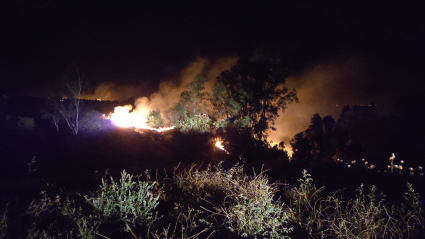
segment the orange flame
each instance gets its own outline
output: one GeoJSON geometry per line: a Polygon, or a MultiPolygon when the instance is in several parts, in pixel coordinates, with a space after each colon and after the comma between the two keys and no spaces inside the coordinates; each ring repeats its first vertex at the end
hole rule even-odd
{"type": "Polygon", "coordinates": [[[285,143],[285,148],[284,150],[286,151],[289,158],[290,159],[292,159],[293,153],[294,153],[291,146],[286,144],[285,143]]]}
{"type": "Polygon", "coordinates": [[[222,150],[228,154],[230,153],[224,148],[223,144],[222,146],[222,141],[218,138],[217,137],[215,144],[214,144],[216,148],[218,148],[222,150]]]}
{"type": "Polygon", "coordinates": [[[151,130],[161,132],[174,129],[175,126],[159,128],[155,128],[151,127],[146,124],[146,120],[148,116],[150,111],[148,108],[143,108],[142,110],[132,111],[134,106],[130,105],[125,105],[123,106],[119,106],[114,108],[114,112],[109,114],[109,116],[103,118],[105,118],[112,121],[116,126],[124,128],[134,128],[138,133],[140,129],[141,130],[151,130]]]}
{"type": "Polygon", "coordinates": [[[215,147],[216,147],[224,151],[227,151],[223,148],[225,147],[223,146],[221,141],[217,139],[216,144],[215,142],[215,147]]]}
{"type": "MultiPolygon", "coordinates": [[[[292,149],[291,145],[289,145],[285,143],[284,144],[284,149],[283,149],[287,154],[290,160],[291,158],[292,160],[293,153],[294,153],[292,149]]],[[[273,147],[277,147],[277,144],[274,144],[273,141],[267,141],[270,146],[273,147]]]]}

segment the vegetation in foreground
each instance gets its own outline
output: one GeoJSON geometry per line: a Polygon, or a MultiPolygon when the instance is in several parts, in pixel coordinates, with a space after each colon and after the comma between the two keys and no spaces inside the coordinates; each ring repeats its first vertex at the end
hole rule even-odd
{"type": "Polygon", "coordinates": [[[307,238],[420,238],[424,236],[424,217],[419,195],[409,183],[402,202],[390,202],[372,186],[366,193],[362,184],[352,198],[343,196],[342,192],[325,193],[322,187],[315,185],[311,176],[304,170],[301,177],[292,184],[272,183],[265,171],[248,175],[243,172],[242,166],[237,164],[226,171],[219,163],[216,167],[209,165],[205,168],[198,166],[182,169],[176,168],[172,175],[156,173],[156,177],[152,178],[148,172],[135,176],[123,171],[120,177],[102,177],[100,188],[91,192],[75,192],[59,189],[51,185],[41,192],[40,197],[33,200],[25,211],[21,211],[12,204],[4,204],[0,219],[1,238],[167,238],[307,238]]]}

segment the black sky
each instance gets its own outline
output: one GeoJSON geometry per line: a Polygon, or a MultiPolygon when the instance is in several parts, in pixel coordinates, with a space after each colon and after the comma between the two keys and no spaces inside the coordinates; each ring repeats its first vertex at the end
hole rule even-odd
{"type": "Polygon", "coordinates": [[[142,83],[151,87],[150,91],[154,91],[158,81],[166,76],[175,74],[197,56],[213,58],[229,55],[249,55],[254,49],[278,44],[291,49],[296,63],[300,69],[307,70],[318,64],[342,61],[354,56],[365,59],[367,66],[359,73],[357,86],[366,91],[388,90],[388,97],[392,97],[395,90],[405,93],[420,92],[425,71],[425,27],[424,6],[417,3],[403,4],[384,3],[380,4],[312,3],[297,4],[289,2],[274,3],[216,2],[209,4],[185,4],[178,2],[172,4],[112,5],[93,3],[78,4],[74,2],[51,3],[34,1],[11,1],[1,4],[0,67],[0,93],[11,95],[46,95],[55,90],[74,64],[78,66],[92,87],[103,82],[114,82],[118,84],[135,84],[142,83]]]}

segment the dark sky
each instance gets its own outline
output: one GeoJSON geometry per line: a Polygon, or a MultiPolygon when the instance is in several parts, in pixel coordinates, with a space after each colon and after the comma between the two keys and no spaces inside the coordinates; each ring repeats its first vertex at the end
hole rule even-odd
{"type": "Polygon", "coordinates": [[[342,3],[324,4],[320,2],[298,4],[283,2],[278,4],[234,2],[214,2],[210,4],[185,4],[178,2],[171,4],[148,4],[128,6],[86,3],[37,3],[40,1],[10,1],[1,3],[0,22],[0,93],[12,95],[46,95],[57,87],[75,63],[93,88],[101,82],[114,82],[118,84],[135,84],[142,83],[154,89],[160,79],[177,72],[197,56],[212,58],[230,55],[249,55],[255,48],[273,45],[282,45],[292,50],[299,68],[306,70],[318,64],[333,63],[355,56],[365,60],[367,67],[359,67],[358,85],[366,91],[372,91],[379,88],[388,89],[388,97],[392,97],[395,90],[405,93],[420,92],[425,69],[425,6],[417,4],[348,4],[342,3]]]}

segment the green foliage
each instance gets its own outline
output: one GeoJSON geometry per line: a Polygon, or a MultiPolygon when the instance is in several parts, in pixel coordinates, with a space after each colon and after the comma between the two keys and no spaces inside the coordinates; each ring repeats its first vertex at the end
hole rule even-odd
{"type": "Polygon", "coordinates": [[[190,109],[191,109],[194,115],[205,113],[206,101],[205,101],[208,96],[208,93],[204,91],[205,89],[204,85],[206,81],[205,77],[199,74],[198,74],[195,79],[195,80],[190,83],[186,88],[187,90],[181,93],[181,96],[180,101],[183,105],[187,105],[189,110],[190,109]]]}
{"type": "Polygon", "coordinates": [[[119,225],[119,222],[123,224],[121,228],[134,234],[129,226],[144,225],[150,225],[155,220],[153,217],[153,211],[158,204],[159,193],[154,193],[155,182],[151,183],[145,182],[134,182],[132,176],[123,171],[119,182],[115,182],[111,177],[111,183],[107,184],[103,179],[99,190],[89,195],[84,196],[85,201],[80,202],[81,206],[78,206],[76,201],[70,199],[68,195],[64,201],[59,195],[53,198],[48,196],[46,191],[41,192],[43,198],[32,201],[27,211],[31,222],[31,227],[28,229],[26,238],[95,238],[99,231],[100,225],[114,224],[119,225]]]}
{"type": "Polygon", "coordinates": [[[61,192],[61,196],[41,191],[41,197],[31,202],[25,214],[21,215],[6,205],[5,209],[0,211],[0,238],[43,238],[47,239],[60,238],[127,238],[131,233],[135,239],[144,234],[146,238],[164,239],[173,238],[209,238],[214,233],[232,234],[232,238],[246,237],[251,238],[288,238],[293,230],[305,230],[314,238],[422,238],[424,234],[424,214],[419,194],[414,190],[412,184],[408,184],[401,203],[388,203],[382,193],[378,193],[374,185],[366,193],[362,184],[352,198],[343,197],[340,191],[327,195],[323,189],[316,186],[311,176],[304,169],[300,179],[293,185],[287,184],[283,194],[285,203],[278,196],[278,184],[270,183],[265,172],[249,176],[244,173],[242,165],[237,164],[227,170],[223,168],[221,162],[216,166],[208,165],[205,170],[194,166],[186,170],[179,171],[175,170],[172,179],[167,177],[154,183],[146,173],[147,181],[131,175],[124,171],[116,182],[112,177],[108,183],[103,179],[99,190],[85,196],[61,192]],[[17,227],[16,221],[24,221],[17,227]],[[17,228],[21,230],[20,234],[15,232],[17,228]],[[27,223],[29,228],[23,229],[27,223]]]}
{"type": "Polygon", "coordinates": [[[172,109],[172,122],[175,126],[179,128],[184,132],[192,131],[205,132],[209,131],[211,127],[211,119],[207,116],[206,108],[208,107],[207,102],[208,93],[204,91],[204,84],[206,80],[202,75],[197,75],[194,81],[193,81],[186,87],[186,91],[181,93],[180,101],[172,109]]]}
{"type": "Polygon", "coordinates": [[[225,120],[234,116],[237,115],[238,111],[243,107],[239,104],[227,89],[225,84],[219,81],[213,86],[212,90],[213,94],[211,100],[213,107],[214,107],[216,116],[218,119],[225,120]]]}
{"type": "Polygon", "coordinates": [[[173,108],[174,121],[173,122],[175,126],[179,128],[183,132],[195,131],[200,132],[208,132],[210,129],[211,119],[205,114],[199,115],[195,115],[191,113],[179,103],[173,108]]]}
{"type": "Polygon", "coordinates": [[[161,115],[160,110],[152,110],[149,114],[147,120],[147,124],[154,128],[159,128],[164,127],[164,123],[161,115]]]}
{"type": "Polygon", "coordinates": [[[103,180],[99,190],[89,196],[85,196],[86,201],[93,206],[95,210],[99,212],[106,221],[117,220],[123,222],[127,225],[132,225],[133,227],[137,225],[146,225],[150,223],[154,220],[153,215],[153,210],[157,207],[160,194],[154,196],[153,187],[155,186],[155,182],[151,183],[138,181],[137,183],[133,181],[133,176],[123,171],[120,180],[116,183],[111,176],[111,183],[109,184],[103,180]]]}

